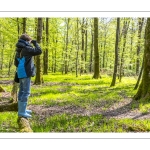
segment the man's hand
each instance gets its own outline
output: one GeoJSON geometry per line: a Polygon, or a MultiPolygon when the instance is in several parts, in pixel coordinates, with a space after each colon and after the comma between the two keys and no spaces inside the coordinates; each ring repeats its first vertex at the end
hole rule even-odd
{"type": "Polygon", "coordinates": [[[37,40],[32,40],[31,43],[33,43],[34,47],[35,46],[37,42],[35,41],[37,40]]]}

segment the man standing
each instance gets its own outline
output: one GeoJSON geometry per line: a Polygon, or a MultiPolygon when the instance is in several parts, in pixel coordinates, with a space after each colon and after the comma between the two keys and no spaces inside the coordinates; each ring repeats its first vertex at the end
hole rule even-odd
{"type": "Polygon", "coordinates": [[[31,77],[35,76],[36,72],[34,71],[36,71],[33,59],[33,56],[39,55],[43,52],[42,51],[39,45],[36,41],[37,40],[32,40],[32,39],[29,35],[25,34],[22,34],[19,39],[17,43],[16,44],[16,52],[15,61],[15,65],[17,68],[17,73],[19,80],[20,86],[19,84],[18,101],[18,115],[19,117],[30,118],[31,116],[32,111],[30,110],[26,110],[27,105],[28,101],[28,98],[30,95],[31,77]],[[33,46],[31,44],[32,42],[33,46]]]}

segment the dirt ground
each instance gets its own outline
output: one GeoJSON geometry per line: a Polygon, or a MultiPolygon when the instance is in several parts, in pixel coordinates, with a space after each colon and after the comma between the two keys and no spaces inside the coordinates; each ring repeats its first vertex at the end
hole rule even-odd
{"type": "Polygon", "coordinates": [[[125,118],[136,119],[148,119],[150,118],[150,114],[149,112],[145,113],[141,113],[138,109],[138,102],[133,102],[132,99],[124,99],[124,101],[117,103],[116,103],[112,106],[106,110],[105,111],[105,106],[94,107],[90,107],[90,109],[83,108],[75,106],[54,106],[50,107],[41,105],[30,105],[29,104],[28,109],[31,109],[35,114],[39,116],[41,120],[42,120],[48,117],[49,116],[57,114],[62,114],[64,113],[69,114],[73,114],[85,116],[90,116],[96,114],[101,114],[106,117],[111,118],[121,119],[125,118]]]}
{"type": "MultiPolygon", "coordinates": [[[[34,114],[38,116],[40,120],[42,120],[50,116],[57,114],[62,114],[64,113],[69,114],[73,114],[85,116],[89,116],[97,114],[101,114],[106,117],[111,118],[121,119],[121,118],[140,119],[149,119],[150,117],[150,112],[144,113],[142,113],[140,112],[138,107],[139,107],[138,101],[134,101],[130,98],[127,98],[120,102],[117,102],[112,105],[106,109],[107,102],[105,101],[103,102],[102,100],[102,105],[100,104],[97,106],[93,106],[88,108],[84,108],[77,106],[73,106],[69,105],[65,106],[54,106],[36,105],[28,105],[28,109],[30,109],[32,110],[34,114]]],[[[8,103],[8,99],[11,99],[11,96],[9,92],[3,92],[1,93],[0,94],[0,105],[4,105],[8,103]]]]}

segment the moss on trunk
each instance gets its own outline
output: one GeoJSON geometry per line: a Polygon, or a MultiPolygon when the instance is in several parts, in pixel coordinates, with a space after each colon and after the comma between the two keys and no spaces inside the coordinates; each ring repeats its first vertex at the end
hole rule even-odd
{"type": "Polygon", "coordinates": [[[144,53],[144,63],[143,74],[142,81],[136,94],[134,97],[134,99],[138,100],[142,98],[143,99],[149,98],[150,96],[150,17],[149,19],[148,17],[146,26],[145,31],[145,38],[144,53]]]}

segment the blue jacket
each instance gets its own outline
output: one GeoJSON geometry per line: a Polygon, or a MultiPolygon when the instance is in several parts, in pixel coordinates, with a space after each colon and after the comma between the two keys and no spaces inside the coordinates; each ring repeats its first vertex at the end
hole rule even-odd
{"type": "Polygon", "coordinates": [[[17,68],[18,78],[22,78],[31,77],[35,75],[35,70],[34,61],[32,56],[40,55],[42,52],[42,51],[38,43],[35,43],[34,48],[33,46],[29,44],[30,43],[21,39],[20,38],[16,44],[16,50],[15,61],[14,63],[17,68]]]}

